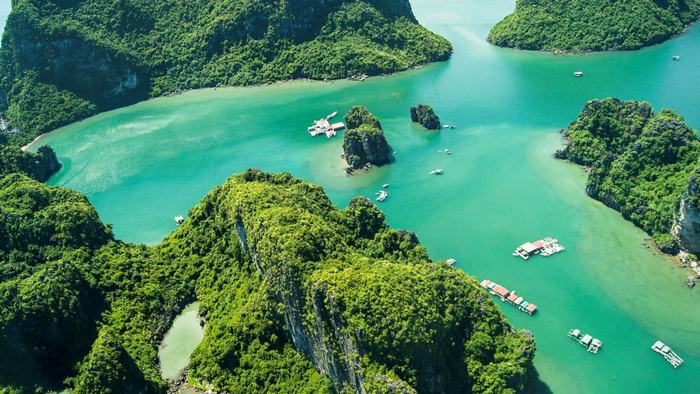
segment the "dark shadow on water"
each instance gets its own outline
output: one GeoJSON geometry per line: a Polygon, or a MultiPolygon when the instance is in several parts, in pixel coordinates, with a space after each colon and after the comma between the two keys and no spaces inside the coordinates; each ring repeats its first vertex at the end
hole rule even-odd
{"type": "Polygon", "coordinates": [[[541,380],[538,372],[536,368],[533,368],[532,375],[533,384],[532,385],[532,393],[541,394],[552,394],[553,392],[549,386],[545,382],[541,380]]]}

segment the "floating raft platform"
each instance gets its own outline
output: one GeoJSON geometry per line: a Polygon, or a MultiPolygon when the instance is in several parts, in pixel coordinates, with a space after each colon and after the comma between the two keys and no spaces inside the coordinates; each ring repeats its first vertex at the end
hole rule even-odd
{"type": "Polygon", "coordinates": [[[500,285],[487,279],[485,279],[480,282],[481,287],[485,289],[490,293],[500,298],[502,301],[512,305],[522,311],[531,315],[535,314],[537,311],[537,306],[533,303],[524,300],[524,298],[516,294],[515,291],[509,290],[503,286],[500,285]]]}
{"type": "Polygon", "coordinates": [[[654,352],[658,353],[664,357],[674,368],[681,366],[685,361],[680,357],[668,346],[661,341],[657,340],[651,347],[654,352]]]}
{"type": "Polygon", "coordinates": [[[600,349],[603,345],[603,342],[599,339],[593,337],[589,334],[582,334],[581,330],[576,328],[569,330],[567,336],[576,341],[590,352],[596,355],[600,349]]]}
{"type": "Polygon", "coordinates": [[[325,118],[314,121],[313,125],[308,128],[310,135],[314,137],[323,134],[330,138],[336,135],[337,131],[341,130],[345,128],[344,122],[330,123],[330,119],[332,119],[337,113],[336,111],[325,118]]]}
{"type": "Polygon", "coordinates": [[[533,242],[527,242],[517,247],[513,253],[513,256],[517,256],[522,258],[525,260],[529,259],[532,255],[539,254],[546,257],[565,250],[564,246],[558,243],[558,240],[551,237],[547,237],[533,242]]]}

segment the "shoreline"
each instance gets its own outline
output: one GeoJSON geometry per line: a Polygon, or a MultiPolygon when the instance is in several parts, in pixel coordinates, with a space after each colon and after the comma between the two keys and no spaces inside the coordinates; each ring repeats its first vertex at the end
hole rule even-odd
{"type": "Polygon", "coordinates": [[[521,52],[528,52],[548,54],[556,56],[571,56],[615,53],[626,53],[630,52],[641,51],[665,44],[672,40],[679,38],[688,34],[690,30],[700,23],[700,19],[699,19],[685,26],[681,32],[670,36],[658,42],[634,48],[625,49],[615,48],[600,50],[574,50],[552,49],[546,49],[542,48],[538,49],[528,49],[505,46],[498,45],[491,42],[487,36],[485,40],[490,45],[499,48],[521,52]]]}
{"type": "Polygon", "coordinates": [[[26,151],[46,135],[55,131],[103,114],[160,99],[176,97],[192,92],[223,89],[249,89],[308,83],[311,84],[325,84],[332,85],[340,82],[357,83],[361,83],[382,78],[388,78],[419,70],[432,65],[446,62],[450,60],[452,56],[442,60],[437,60],[416,65],[403,70],[398,70],[394,72],[374,75],[367,75],[367,78],[363,80],[354,80],[350,77],[346,77],[333,79],[317,79],[305,78],[287,79],[271,82],[267,82],[259,84],[243,85],[227,85],[195,88],[180,90],[169,92],[115,108],[95,113],[85,118],[79,119],[59,127],[40,134],[31,141],[20,147],[21,151],[26,151]]]}
{"type": "Polygon", "coordinates": [[[29,148],[43,138],[43,136],[51,132],[50,130],[49,132],[41,134],[33,139],[32,141],[20,147],[20,148],[23,152],[27,152],[29,148]]]}

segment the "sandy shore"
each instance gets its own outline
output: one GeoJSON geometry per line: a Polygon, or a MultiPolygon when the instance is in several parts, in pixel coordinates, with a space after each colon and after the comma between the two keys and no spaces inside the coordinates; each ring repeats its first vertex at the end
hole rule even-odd
{"type": "Polygon", "coordinates": [[[43,134],[38,136],[29,143],[21,147],[22,152],[23,151],[26,151],[35,143],[41,139],[45,135],[43,134]]]}

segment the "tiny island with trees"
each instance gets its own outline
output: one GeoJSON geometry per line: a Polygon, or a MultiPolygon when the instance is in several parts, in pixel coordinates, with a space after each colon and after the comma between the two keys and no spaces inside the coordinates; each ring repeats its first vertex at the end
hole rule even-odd
{"type": "Polygon", "coordinates": [[[346,129],[343,140],[343,158],[347,164],[346,171],[349,175],[359,170],[367,170],[374,166],[380,166],[390,163],[392,159],[392,151],[386,139],[379,119],[373,114],[368,111],[366,107],[356,106],[351,108],[345,116],[345,125],[346,129]]]}
{"type": "Polygon", "coordinates": [[[410,114],[412,122],[421,124],[425,128],[429,130],[439,130],[441,127],[441,123],[439,117],[435,113],[432,107],[426,104],[422,104],[410,108],[410,114]]]}

